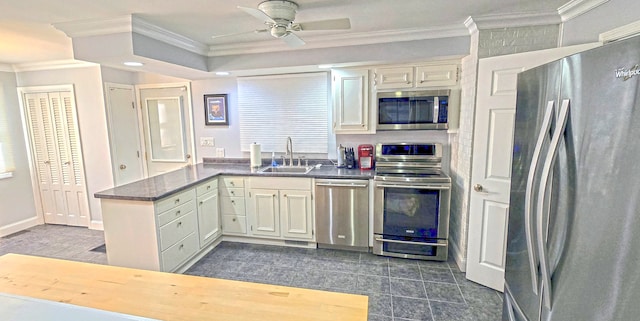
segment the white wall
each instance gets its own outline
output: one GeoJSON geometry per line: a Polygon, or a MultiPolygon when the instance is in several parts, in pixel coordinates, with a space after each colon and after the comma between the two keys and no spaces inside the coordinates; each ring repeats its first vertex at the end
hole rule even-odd
{"type": "Polygon", "coordinates": [[[235,158],[248,157],[241,152],[240,145],[239,113],[238,110],[237,87],[237,77],[221,78],[223,77],[194,81],[191,84],[193,108],[194,126],[194,136],[196,147],[197,162],[202,162],[203,157],[216,157],[216,148],[225,148],[225,158],[235,158]],[[204,94],[228,94],[228,109],[229,125],[205,126],[204,94]],[[200,137],[213,137],[215,140],[215,147],[207,147],[200,146],[200,137]]]}
{"type": "Polygon", "coordinates": [[[594,42],[598,41],[599,34],[636,21],[640,20],[640,1],[636,0],[611,0],[590,11],[574,18],[568,21],[563,24],[562,46],[566,46],[594,42]]]}
{"type": "Polygon", "coordinates": [[[102,217],[99,200],[93,197],[93,193],[110,188],[114,185],[112,175],[105,106],[103,96],[103,85],[100,67],[97,65],[88,67],[54,70],[21,72],[17,74],[17,85],[23,87],[73,84],[75,92],[79,126],[85,170],[91,216],[90,228],[102,229],[102,217]]]}
{"type": "Polygon", "coordinates": [[[15,169],[12,178],[0,179],[0,237],[7,235],[38,224],[38,219],[31,186],[31,179],[24,133],[21,118],[19,103],[16,86],[16,78],[14,73],[6,72],[0,72],[0,118],[6,118],[8,126],[7,131],[10,137],[11,144],[8,149],[12,152],[15,169]]]}

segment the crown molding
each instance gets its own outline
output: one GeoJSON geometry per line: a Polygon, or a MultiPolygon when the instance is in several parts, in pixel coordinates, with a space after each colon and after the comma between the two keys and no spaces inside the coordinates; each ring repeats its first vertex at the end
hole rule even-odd
{"type": "Polygon", "coordinates": [[[85,20],[59,23],[52,25],[57,29],[61,30],[70,37],[74,38],[105,35],[119,33],[129,33],[134,32],[200,55],[206,55],[209,50],[208,46],[179,34],[160,27],[146,21],[134,15],[128,15],[113,18],[97,20],[85,20]]]}
{"type": "MultiPolygon", "coordinates": [[[[421,40],[454,37],[468,36],[468,32],[463,28],[458,25],[452,25],[435,28],[425,29],[407,29],[387,31],[370,32],[364,33],[328,35],[302,38],[307,42],[301,49],[314,49],[334,47],[352,46],[396,42],[421,40]]],[[[247,54],[293,50],[277,39],[272,39],[256,42],[250,42],[231,44],[217,44],[211,45],[207,56],[211,57],[241,54],[247,54]]]]}
{"type": "Polygon", "coordinates": [[[71,38],[105,35],[109,34],[131,32],[132,30],[132,25],[133,15],[128,15],[126,16],[121,16],[112,18],[96,20],[98,19],[65,22],[52,24],[55,28],[62,31],[71,38]]]}
{"type": "Polygon", "coordinates": [[[604,43],[611,42],[624,39],[632,36],[640,34],[640,20],[635,22],[622,26],[600,34],[599,37],[599,41],[604,43]]]}
{"type": "Polygon", "coordinates": [[[11,65],[7,64],[0,64],[0,72],[14,72],[14,71],[11,65]]]}
{"type": "Polygon", "coordinates": [[[501,28],[530,26],[559,24],[562,21],[558,12],[552,11],[553,12],[537,13],[528,12],[524,13],[496,14],[477,16],[471,16],[465,21],[465,25],[471,33],[473,30],[496,29],[501,28]]]}
{"type": "Polygon", "coordinates": [[[561,17],[562,22],[565,22],[585,13],[609,1],[610,0],[572,0],[557,9],[558,13],[561,17]]]}
{"type": "Polygon", "coordinates": [[[86,67],[99,66],[99,64],[77,60],[69,59],[67,60],[59,60],[43,62],[30,63],[16,64],[12,65],[14,73],[15,72],[38,71],[47,70],[65,69],[76,68],[82,68],[86,67]]]}

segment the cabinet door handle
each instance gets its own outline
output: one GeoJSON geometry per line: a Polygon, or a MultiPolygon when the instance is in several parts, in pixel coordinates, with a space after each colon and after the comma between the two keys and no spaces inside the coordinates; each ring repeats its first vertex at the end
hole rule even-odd
{"type": "Polygon", "coordinates": [[[238,220],[235,218],[233,218],[232,221],[235,222],[238,220]]]}
{"type": "Polygon", "coordinates": [[[287,197],[287,194],[282,195],[285,197],[287,197]]]}
{"type": "Polygon", "coordinates": [[[199,205],[203,205],[203,201],[201,201],[200,200],[199,205]]]}

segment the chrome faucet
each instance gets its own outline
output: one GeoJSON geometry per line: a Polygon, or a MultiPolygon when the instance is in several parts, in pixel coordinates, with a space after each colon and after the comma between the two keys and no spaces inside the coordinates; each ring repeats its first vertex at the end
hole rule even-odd
{"type": "MultiPolygon", "coordinates": [[[[286,144],[286,155],[290,156],[289,157],[289,166],[293,166],[293,154],[292,141],[291,137],[287,137],[286,144]]],[[[283,165],[285,165],[284,163],[283,165]]]]}

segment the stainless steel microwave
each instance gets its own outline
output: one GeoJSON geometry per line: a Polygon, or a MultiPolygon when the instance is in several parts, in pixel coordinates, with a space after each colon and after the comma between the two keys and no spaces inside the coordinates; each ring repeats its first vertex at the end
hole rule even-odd
{"type": "Polygon", "coordinates": [[[448,129],[448,106],[450,90],[426,90],[422,91],[411,91],[377,92],[377,130],[410,130],[433,129],[448,129]]]}

